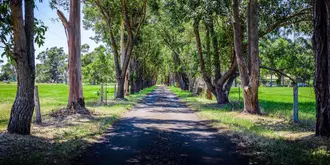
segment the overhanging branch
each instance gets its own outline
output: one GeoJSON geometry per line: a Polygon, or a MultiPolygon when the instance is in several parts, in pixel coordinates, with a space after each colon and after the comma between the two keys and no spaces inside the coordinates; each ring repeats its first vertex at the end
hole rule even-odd
{"type": "Polygon", "coordinates": [[[57,14],[59,17],[64,27],[65,32],[66,34],[67,39],[68,37],[68,33],[69,23],[65,16],[64,15],[60,10],[57,10],[57,14]]]}
{"type": "Polygon", "coordinates": [[[272,68],[264,66],[260,66],[260,68],[265,69],[276,72],[288,78],[295,84],[297,84],[296,80],[287,74],[277,69],[272,68]]]}

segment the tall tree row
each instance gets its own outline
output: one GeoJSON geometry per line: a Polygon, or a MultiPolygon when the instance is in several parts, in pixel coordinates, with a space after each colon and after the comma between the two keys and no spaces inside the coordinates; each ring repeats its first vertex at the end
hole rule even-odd
{"type": "Polygon", "coordinates": [[[329,63],[330,51],[330,2],[327,0],[313,0],[313,11],[314,33],[313,40],[315,60],[315,83],[316,105],[316,136],[325,136],[330,137],[330,105],[329,107],[330,101],[330,93],[329,89],[330,85],[330,73],[329,71],[330,67],[329,63]]]}
{"type": "Polygon", "coordinates": [[[91,0],[88,1],[84,10],[86,19],[85,24],[85,28],[102,27],[96,30],[97,36],[102,39],[98,39],[104,41],[112,48],[112,52],[114,55],[114,62],[116,74],[116,78],[118,86],[117,94],[116,98],[123,99],[125,94],[125,80],[127,76],[127,70],[128,70],[133,49],[137,38],[140,32],[141,27],[143,26],[146,14],[147,2],[146,0],[142,1],[131,1],[127,2],[126,0],[116,1],[109,1],[91,0]],[[97,11],[93,10],[96,6],[97,11]],[[98,19],[102,17],[102,20],[98,19]]]}

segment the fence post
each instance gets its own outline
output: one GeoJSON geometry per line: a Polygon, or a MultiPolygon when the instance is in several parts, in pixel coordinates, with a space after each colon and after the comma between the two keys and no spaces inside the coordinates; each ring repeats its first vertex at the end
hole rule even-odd
{"type": "Polygon", "coordinates": [[[116,83],[114,86],[114,98],[116,98],[116,83]]]}
{"type": "Polygon", "coordinates": [[[294,101],[293,106],[293,120],[294,122],[298,122],[298,87],[296,83],[293,88],[294,101]]]}
{"type": "Polygon", "coordinates": [[[37,124],[41,124],[42,122],[40,107],[40,104],[38,90],[38,86],[35,86],[34,95],[35,110],[36,112],[36,122],[37,124]]]}

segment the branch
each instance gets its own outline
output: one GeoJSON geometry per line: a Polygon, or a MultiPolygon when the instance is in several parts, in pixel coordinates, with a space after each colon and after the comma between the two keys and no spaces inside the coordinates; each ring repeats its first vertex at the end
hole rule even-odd
{"type": "Polygon", "coordinates": [[[126,0],[121,0],[122,6],[122,12],[124,19],[125,24],[127,29],[127,31],[129,34],[129,35],[133,36],[132,31],[131,25],[130,22],[127,11],[126,0]]]}
{"type": "Polygon", "coordinates": [[[57,14],[62,22],[62,23],[65,28],[68,28],[69,27],[69,23],[63,13],[59,10],[57,10],[57,14]]]}
{"type": "Polygon", "coordinates": [[[276,72],[284,76],[289,78],[294,84],[297,84],[296,80],[287,74],[277,69],[272,68],[264,66],[260,66],[260,68],[265,69],[276,72]]]}
{"type": "Polygon", "coordinates": [[[216,85],[222,86],[232,75],[236,73],[238,64],[237,63],[236,59],[229,69],[220,79],[216,80],[216,85]]]}
{"type": "Polygon", "coordinates": [[[64,15],[60,10],[57,10],[57,14],[59,17],[64,27],[65,32],[66,34],[67,39],[68,37],[68,33],[69,23],[65,16],[64,15]]]}
{"type": "MultiPolygon", "coordinates": [[[[308,7],[301,10],[286,17],[270,26],[269,28],[264,31],[260,31],[259,35],[261,39],[264,35],[265,35],[269,33],[278,28],[290,25],[304,21],[307,21],[307,19],[305,18],[292,22],[287,22],[294,18],[300,16],[308,14],[309,10],[312,10],[312,7],[308,7]]],[[[310,20],[311,22],[311,19],[310,20]]]]}
{"type": "Polygon", "coordinates": [[[143,9],[143,15],[142,19],[138,25],[137,30],[135,35],[137,36],[139,33],[141,27],[145,20],[146,16],[146,6],[147,2],[146,4],[147,0],[144,0],[144,3],[142,11],[143,9]]]}

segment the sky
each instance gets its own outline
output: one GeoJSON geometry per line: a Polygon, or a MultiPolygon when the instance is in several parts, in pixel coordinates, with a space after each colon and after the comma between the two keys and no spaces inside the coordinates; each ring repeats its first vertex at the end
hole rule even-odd
{"type": "MultiPolygon", "coordinates": [[[[50,19],[54,19],[58,18],[57,13],[56,15],[56,10],[52,10],[49,6],[49,0],[43,0],[43,2],[36,1],[35,15],[35,19],[36,18],[40,20],[48,27],[48,29],[45,35],[45,41],[44,45],[40,47],[39,48],[37,44],[35,44],[35,56],[36,56],[41,52],[49,48],[56,46],[59,47],[63,47],[65,52],[68,53],[67,42],[67,41],[64,29],[62,23],[59,21],[53,21],[50,19]]],[[[100,44],[95,43],[95,41],[91,40],[90,37],[94,36],[94,32],[91,30],[85,30],[81,22],[81,44],[87,44],[90,46],[90,50],[92,50],[100,44]]],[[[62,11],[65,15],[68,20],[68,13],[64,11],[62,11]]],[[[2,58],[6,63],[6,57],[2,58]]],[[[0,54],[1,54],[3,50],[1,48],[0,50],[0,54]]],[[[82,13],[81,18],[82,19],[83,18],[83,14],[82,13]]]]}

